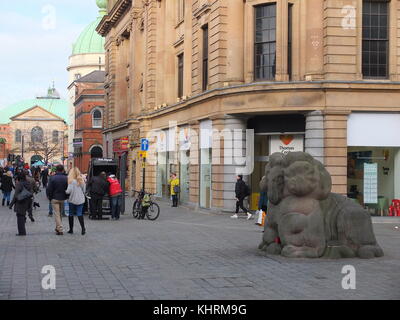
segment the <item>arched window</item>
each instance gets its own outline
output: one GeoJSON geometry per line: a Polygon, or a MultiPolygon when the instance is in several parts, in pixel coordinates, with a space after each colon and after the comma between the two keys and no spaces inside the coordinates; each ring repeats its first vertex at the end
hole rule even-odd
{"type": "Polygon", "coordinates": [[[59,142],[59,132],[55,130],[54,130],[52,134],[52,143],[56,144],[57,143],[59,142]]]}
{"type": "Polygon", "coordinates": [[[102,120],[102,113],[99,109],[95,109],[92,114],[92,127],[95,128],[101,128],[103,127],[102,120]]]}
{"type": "Polygon", "coordinates": [[[43,141],[43,129],[40,127],[34,127],[31,132],[31,142],[34,143],[42,143],[43,141]]]}
{"type": "Polygon", "coordinates": [[[21,130],[17,129],[15,132],[15,142],[17,143],[21,143],[22,141],[22,135],[21,130]]]}
{"type": "Polygon", "coordinates": [[[103,151],[102,147],[98,146],[93,146],[90,151],[91,157],[92,158],[102,158],[103,156],[103,151]]]}

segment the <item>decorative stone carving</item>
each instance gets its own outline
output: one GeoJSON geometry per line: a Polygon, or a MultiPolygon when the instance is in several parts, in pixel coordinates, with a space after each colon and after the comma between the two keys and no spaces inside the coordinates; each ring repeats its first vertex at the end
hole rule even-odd
{"type": "Polygon", "coordinates": [[[286,155],[275,153],[270,156],[270,161],[265,170],[265,175],[260,183],[261,190],[267,192],[269,203],[268,213],[266,218],[264,234],[259,249],[264,250],[268,254],[280,254],[287,257],[310,258],[346,258],[353,257],[368,258],[381,257],[384,253],[376,241],[372,226],[370,214],[359,205],[339,194],[331,193],[331,177],[323,165],[306,152],[293,152],[286,155]]]}

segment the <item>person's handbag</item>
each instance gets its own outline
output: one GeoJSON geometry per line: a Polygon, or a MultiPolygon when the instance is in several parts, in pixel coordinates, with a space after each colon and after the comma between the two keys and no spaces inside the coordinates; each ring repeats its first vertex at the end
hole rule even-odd
{"type": "Polygon", "coordinates": [[[180,193],[180,186],[174,186],[174,188],[173,189],[175,194],[180,193]]]}
{"type": "Polygon", "coordinates": [[[23,186],[21,191],[16,197],[17,201],[25,201],[23,200],[29,199],[33,197],[33,193],[26,189],[25,186],[23,186]]]}

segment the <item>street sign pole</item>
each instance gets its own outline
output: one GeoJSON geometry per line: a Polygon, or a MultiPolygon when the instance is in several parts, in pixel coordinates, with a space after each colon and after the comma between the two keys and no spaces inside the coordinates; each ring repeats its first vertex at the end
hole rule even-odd
{"type": "Polygon", "coordinates": [[[146,162],[146,157],[143,157],[143,185],[142,187],[144,193],[145,190],[145,178],[146,162]]]}

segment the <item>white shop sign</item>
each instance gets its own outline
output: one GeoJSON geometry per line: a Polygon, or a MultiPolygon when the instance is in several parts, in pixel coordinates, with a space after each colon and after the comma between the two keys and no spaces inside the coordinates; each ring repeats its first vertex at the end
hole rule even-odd
{"type": "Polygon", "coordinates": [[[290,152],[303,152],[304,150],[304,136],[302,135],[293,135],[288,134],[284,135],[281,135],[271,136],[270,141],[270,154],[272,154],[278,152],[286,154],[290,152]]]}
{"type": "Polygon", "coordinates": [[[378,203],[378,168],[377,163],[364,163],[364,203],[367,203],[374,204],[378,203]]]}
{"type": "Polygon", "coordinates": [[[351,113],[348,118],[347,125],[347,142],[348,146],[365,146],[388,147],[400,147],[400,113],[385,113],[351,113]]]}
{"type": "Polygon", "coordinates": [[[157,152],[165,152],[167,151],[168,137],[168,131],[159,131],[156,136],[157,142],[156,140],[157,152]]]}

